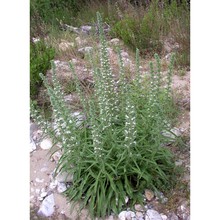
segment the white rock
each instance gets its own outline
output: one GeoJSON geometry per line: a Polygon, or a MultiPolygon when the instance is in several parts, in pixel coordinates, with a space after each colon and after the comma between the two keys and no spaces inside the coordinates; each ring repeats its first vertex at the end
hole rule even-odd
{"type": "Polygon", "coordinates": [[[120,220],[133,220],[131,219],[135,217],[135,213],[131,211],[124,211],[120,212],[118,216],[120,220]]]}
{"type": "Polygon", "coordinates": [[[51,139],[47,138],[48,139],[44,139],[40,144],[40,147],[45,150],[48,149],[50,149],[52,147],[52,143],[51,139]]]}
{"type": "Polygon", "coordinates": [[[162,219],[163,220],[167,220],[168,218],[166,215],[162,214],[160,214],[162,219]]]}
{"type": "Polygon", "coordinates": [[[144,217],[144,216],[142,212],[136,212],[136,214],[137,220],[145,218],[144,217]]]}
{"type": "Polygon", "coordinates": [[[72,43],[64,41],[65,42],[61,42],[58,47],[59,47],[60,50],[65,51],[69,49],[74,47],[75,46],[74,43],[72,43]]]}
{"type": "Polygon", "coordinates": [[[127,220],[129,220],[135,218],[135,216],[136,216],[134,212],[130,211],[127,211],[126,216],[127,220]]]}
{"type": "Polygon", "coordinates": [[[55,189],[57,187],[58,183],[58,182],[59,181],[55,180],[51,182],[49,186],[50,189],[55,189]]]}
{"type": "Polygon", "coordinates": [[[34,152],[32,151],[36,150],[36,146],[35,142],[31,139],[30,144],[30,152],[34,152]]]}
{"type": "Polygon", "coordinates": [[[39,196],[43,198],[47,196],[47,192],[43,192],[40,194],[41,195],[39,196]]]}
{"type": "Polygon", "coordinates": [[[62,192],[66,191],[67,188],[65,183],[62,183],[58,182],[57,187],[58,194],[59,193],[64,193],[62,192]]]}
{"type": "MultiPolygon", "coordinates": [[[[147,215],[149,218],[149,220],[163,220],[159,213],[157,211],[150,209],[148,210],[147,211],[147,215]]],[[[145,219],[146,220],[146,216],[145,219]]]]}
{"type": "Polygon", "coordinates": [[[41,215],[47,217],[51,216],[53,214],[55,210],[54,205],[55,207],[54,197],[52,193],[51,195],[47,196],[43,201],[41,205],[39,210],[38,211],[38,215],[41,215]]]}
{"type": "Polygon", "coordinates": [[[44,198],[40,196],[38,198],[39,201],[43,201],[44,198]]]}
{"type": "Polygon", "coordinates": [[[113,45],[117,45],[121,42],[120,41],[118,38],[114,38],[110,40],[110,43],[113,45]]]}
{"type": "Polygon", "coordinates": [[[118,216],[120,220],[126,220],[126,215],[127,211],[123,211],[121,212],[120,212],[118,216]]]}
{"type": "Polygon", "coordinates": [[[90,51],[94,48],[92,47],[86,47],[78,49],[78,52],[80,52],[84,54],[85,53],[91,52],[90,51]]]}
{"type": "Polygon", "coordinates": [[[33,42],[36,43],[40,41],[40,38],[32,38],[33,42]]]}
{"type": "Polygon", "coordinates": [[[150,220],[150,219],[146,214],[145,219],[146,220],[150,220]]]}
{"type": "Polygon", "coordinates": [[[84,25],[86,26],[81,26],[81,29],[83,33],[89,34],[90,30],[91,32],[92,26],[84,25]]]}
{"type": "Polygon", "coordinates": [[[143,207],[143,206],[139,204],[135,204],[135,206],[134,207],[136,211],[145,211],[145,207],[143,207]]]}
{"type": "Polygon", "coordinates": [[[39,183],[43,183],[44,181],[44,179],[42,179],[36,178],[35,181],[39,183]]]}
{"type": "Polygon", "coordinates": [[[126,195],[125,200],[126,205],[127,204],[129,200],[129,199],[126,195]]]}
{"type": "Polygon", "coordinates": [[[181,160],[177,160],[179,161],[175,161],[175,165],[177,166],[181,166],[183,163],[183,161],[181,160]]]}

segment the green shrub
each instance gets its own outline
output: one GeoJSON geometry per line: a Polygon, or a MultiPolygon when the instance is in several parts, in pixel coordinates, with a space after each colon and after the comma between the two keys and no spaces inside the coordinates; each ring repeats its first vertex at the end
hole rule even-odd
{"type": "MultiPolygon", "coordinates": [[[[162,8],[158,1],[152,1],[148,6],[144,5],[137,7],[131,6],[123,10],[122,6],[118,7],[121,15],[120,18],[115,16],[115,23],[112,23],[112,28],[111,33],[113,37],[117,37],[122,39],[125,43],[129,47],[134,50],[137,48],[139,48],[142,55],[146,55],[151,56],[155,53],[161,53],[163,48],[162,41],[165,39],[173,38],[175,42],[179,44],[179,48],[176,54],[176,61],[175,66],[180,66],[182,67],[191,65],[190,64],[190,13],[187,1],[183,1],[179,6],[174,0],[171,4],[164,3],[162,8]]],[[[113,15],[117,13],[117,8],[113,11],[113,15]]]]}
{"type": "Polygon", "coordinates": [[[32,32],[36,31],[36,29],[43,25],[43,24],[59,26],[60,22],[61,21],[65,23],[72,24],[74,23],[74,16],[76,16],[79,11],[84,4],[85,4],[86,0],[76,1],[78,0],[31,0],[30,3],[30,19],[32,32]]]}
{"type": "Polygon", "coordinates": [[[164,23],[163,28],[164,36],[168,35],[168,36],[173,38],[175,42],[179,43],[179,48],[176,53],[176,56],[175,67],[189,67],[190,65],[190,18],[189,1],[185,0],[184,0],[179,6],[176,1],[172,1],[172,3],[164,8],[163,13],[162,12],[164,23]]]}
{"type": "Polygon", "coordinates": [[[153,15],[145,15],[144,17],[139,20],[140,19],[134,19],[133,17],[127,16],[120,21],[115,24],[112,30],[112,33],[116,36],[122,39],[126,45],[127,45],[134,50],[139,47],[141,54],[145,55],[150,53],[151,55],[156,52],[160,54],[162,47],[162,45],[159,38],[160,36],[160,24],[156,22],[156,21],[153,15]]]}
{"type": "Polygon", "coordinates": [[[52,48],[47,46],[43,40],[41,40],[35,43],[31,42],[30,45],[30,95],[32,99],[35,99],[38,92],[39,87],[42,85],[42,80],[39,75],[40,72],[44,74],[46,74],[46,72],[50,67],[50,61],[54,58],[55,52],[56,51],[52,48]]]}
{"type": "Polygon", "coordinates": [[[71,116],[71,111],[64,102],[61,86],[56,77],[54,63],[52,79],[53,86],[49,85],[46,78],[41,73],[41,76],[48,91],[53,109],[53,114],[57,129],[55,130],[49,122],[45,121],[32,104],[31,111],[31,116],[42,128],[44,132],[52,137],[54,144],[58,143],[62,143],[62,156],[59,161],[57,171],[66,172],[73,176],[73,184],[64,193],[73,204],[81,201],[81,208],[88,207],[92,217],[96,216],[101,217],[108,215],[112,212],[117,213],[125,206],[125,197],[129,196],[130,206],[143,201],[143,193],[146,188],[154,190],[166,191],[172,188],[175,183],[175,179],[177,174],[172,153],[166,148],[162,146],[168,139],[160,134],[164,130],[170,130],[168,112],[163,108],[172,103],[171,80],[173,62],[173,58],[170,66],[166,82],[166,88],[161,86],[160,63],[158,55],[156,55],[157,63],[157,68],[155,71],[152,63],[150,64],[151,70],[149,83],[144,85],[140,79],[139,60],[139,54],[137,50],[137,78],[131,83],[127,83],[121,55],[119,50],[118,54],[119,58],[119,71],[120,75],[117,83],[113,77],[107,51],[107,46],[102,27],[100,14],[96,13],[99,26],[100,40],[101,45],[100,52],[100,61],[101,67],[96,66],[90,53],[90,60],[93,66],[93,73],[95,84],[94,91],[88,94],[84,91],[76,74],[72,62],[70,65],[76,84],[76,90],[80,98],[83,111],[86,117],[85,121],[81,122],[71,116]]]}
{"type": "Polygon", "coordinates": [[[155,53],[160,53],[162,49],[162,45],[160,41],[160,37],[162,36],[162,31],[164,23],[161,17],[161,10],[156,3],[151,3],[147,10],[145,7],[141,6],[137,8],[133,6],[128,14],[126,15],[113,26],[112,30],[112,34],[120,38],[130,47],[134,50],[139,47],[141,54],[147,55],[152,55],[155,53]]]}

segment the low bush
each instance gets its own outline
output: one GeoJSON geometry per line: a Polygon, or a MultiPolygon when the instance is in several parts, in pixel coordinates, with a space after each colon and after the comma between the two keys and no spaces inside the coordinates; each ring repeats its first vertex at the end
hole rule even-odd
{"type": "Polygon", "coordinates": [[[34,36],[39,36],[46,35],[47,33],[47,26],[52,26],[59,27],[61,21],[62,22],[72,25],[75,23],[75,18],[77,14],[84,5],[86,2],[86,0],[76,1],[78,0],[31,0],[30,3],[30,11],[31,35],[34,36]]]}
{"type": "Polygon", "coordinates": [[[143,17],[143,18],[138,19],[140,18],[134,19],[134,18],[130,16],[126,16],[122,20],[117,22],[113,27],[112,30],[112,34],[122,39],[126,45],[133,49],[139,48],[142,55],[158,53],[160,53],[162,49],[162,44],[160,41],[160,25],[155,18],[154,15],[150,15],[148,14],[143,17]]]}
{"type": "Polygon", "coordinates": [[[107,48],[107,43],[105,39],[101,23],[101,16],[97,12],[97,17],[100,36],[100,67],[96,66],[91,53],[90,60],[93,67],[94,86],[94,91],[84,91],[71,62],[70,65],[76,84],[76,90],[80,98],[82,110],[82,115],[87,117],[83,122],[71,116],[71,111],[65,103],[63,97],[63,93],[60,85],[56,77],[54,63],[52,76],[53,86],[49,85],[46,78],[41,74],[43,80],[49,94],[53,110],[53,115],[56,129],[40,115],[38,110],[32,104],[31,111],[31,116],[42,128],[46,135],[50,135],[55,144],[60,142],[62,146],[62,156],[58,163],[57,171],[66,172],[73,176],[73,184],[65,192],[65,194],[73,205],[80,201],[80,208],[88,207],[92,217],[96,216],[101,217],[108,215],[112,212],[117,213],[124,207],[133,205],[136,203],[143,203],[143,193],[146,188],[165,192],[174,186],[177,172],[172,154],[164,145],[169,137],[164,137],[161,133],[164,130],[170,131],[169,119],[166,107],[172,103],[171,80],[173,61],[172,59],[166,80],[166,88],[162,87],[162,82],[159,57],[156,54],[157,66],[156,71],[152,63],[150,65],[151,71],[149,83],[143,84],[140,76],[139,63],[139,52],[137,49],[137,76],[135,80],[129,83],[126,78],[120,50],[118,50],[119,62],[119,76],[118,81],[113,77],[109,60],[107,48]],[[124,203],[126,196],[129,197],[129,204],[124,203]]]}
{"type": "Polygon", "coordinates": [[[76,0],[31,0],[30,4],[32,13],[31,15],[37,12],[44,22],[48,23],[52,23],[56,21],[58,18],[58,20],[61,19],[65,21],[67,21],[72,15],[76,15],[78,11],[79,11],[81,7],[86,1],[80,1],[80,2],[76,0]]]}
{"type": "Polygon", "coordinates": [[[43,40],[40,40],[40,41],[33,43],[35,42],[31,42],[30,45],[30,97],[33,99],[35,99],[38,93],[38,90],[39,88],[42,84],[42,80],[40,76],[39,75],[40,72],[44,74],[46,74],[46,72],[50,67],[50,61],[54,58],[55,52],[55,51],[52,47],[48,47],[43,40]]]}
{"type": "Polygon", "coordinates": [[[140,5],[137,7],[128,4],[127,8],[123,10],[120,4],[115,12],[115,13],[119,13],[122,15],[118,19],[113,26],[111,33],[114,37],[118,37],[122,39],[128,46],[134,50],[137,48],[139,48],[142,55],[146,55],[151,56],[155,53],[161,53],[163,48],[163,40],[167,38],[173,38],[175,42],[179,44],[180,48],[178,52],[176,57],[177,65],[184,66],[189,65],[190,47],[190,40],[189,42],[190,34],[189,28],[190,26],[190,13],[187,1],[183,1],[179,6],[176,1],[172,1],[169,5],[165,2],[156,1],[152,1],[149,5],[140,5]]]}

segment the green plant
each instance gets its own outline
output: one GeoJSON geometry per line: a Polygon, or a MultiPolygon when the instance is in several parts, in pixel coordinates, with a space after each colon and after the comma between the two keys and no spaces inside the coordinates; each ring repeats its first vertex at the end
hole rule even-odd
{"type": "Polygon", "coordinates": [[[116,36],[122,39],[127,45],[133,49],[139,48],[141,53],[145,55],[148,54],[154,54],[155,52],[160,53],[162,49],[162,45],[160,39],[162,33],[161,31],[163,27],[163,21],[160,16],[160,10],[156,4],[152,3],[148,8],[146,13],[146,9],[142,6],[138,7],[130,6],[131,8],[130,13],[128,13],[115,23],[112,29],[111,33],[116,36]]]}
{"type": "MultiPolygon", "coordinates": [[[[92,54],[90,54],[90,60],[93,67],[93,75],[95,83],[94,91],[88,94],[83,88],[76,74],[72,62],[70,65],[76,85],[76,90],[80,98],[81,104],[83,110],[81,114],[86,116],[85,120],[79,123],[77,118],[71,116],[71,112],[64,102],[62,90],[55,73],[55,65],[53,64],[52,87],[48,84],[47,80],[42,73],[41,76],[47,89],[51,101],[56,128],[52,127],[50,123],[44,120],[34,105],[31,105],[31,116],[42,128],[44,132],[52,137],[54,144],[61,143],[62,147],[62,156],[59,161],[57,171],[66,172],[73,176],[73,185],[65,191],[65,194],[73,204],[81,201],[81,208],[88,207],[92,217],[97,216],[102,217],[113,212],[118,213],[125,205],[125,197],[128,196],[130,200],[129,206],[137,202],[142,203],[143,199],[142,194],[145,188],[164,191],[171,189],[175,183],[175,179],[177,174],[172,153],[166,148],[162,147],[167,138],[161,135],[161,131],[165,129],[170,131],[169,122],[169,118],[164,110],[164,104],[171,103],[170,77],[167,78],[167,86],[164,90],[160,84],[160,60],[156,54],[157,64],[157,71],[154,70],[153,64],[151,64],[151,77],[148,85],[144,86],[141,82],[139,74],[137,74],[137,79],[131,84],[127,83],[122,58],[118,49],[119,61],[119,68],[120,76],[117,82],[113,77],[107,51],[107,44],[103,33],[101,15],[97,13],[101,47],[100,48],[100,68],[95,64],[92,54]]],[[[139,51],[137,51],[136,58],[138,65],[139,61],[139,51]]],[[[173,63],[171,63],[169,75],[171,75],[173,63]]],[[[136,71],[140,74],[139,67],[137,64],[136,71]]]]}
{"type": "Polygon", "coordinates": [[[163,52],[163,40],[168,38],[173,38],[175,43],[179,44],[179,47],[176,53],[176,59],[175,66],[179,66],[183,67],[191,65],[190,64],[190,13],[187,1],[183,1],[179,6],[174,0],[171,4],[161,1],[153,1],[148,5],[143,4],[136,7],[132,6],[131,4],[127,3],[127,8],[125,9],[121,6],[116,7],[113,13],[116,14],[118,10],[120,13],[120,17],[114,16],[115,20],[112,24],[111,36],[121,38],[125,43],[129,47],[134,50],[139,47],[141,55],[151,56],[155,53],[159,53],[159,54],[163,52]],[[163,3],[162,6],[159,2],[163,3]]]}
{"type": "Polygon", "coordinates": [[[176,56],[175,67],[189,67],[190,65],[190,17],[189,2],[185,0],[183,0],[181,5],[177,5],[176,1],[173,1],[171,5],[167,6],[163,12],[164,21],[166,29],[166,33],[170,32],[170,36],[172,36],[175,42],[179,43],[179,48],[177,51],[176,56]]]}
{"type": "Polygon", "coordinates": [[[42,85],[42,80],[39,75],[39,74],[41,71],[44,75],[46,72],[50,67],[50,60],[52,60],[54,58],[55,52],[53,48],[47,46],[43,40],[41,40],[35,43],[31,42],[30,45],[30,95],[32,99],[35,99],[38,92],[39,87],[42,85]]]}
{"type": "Polygon", "coordinates": [[[48,30],[47,30],[46,26],[54,26],[59,27],[61,22],[69,24],[74,24],[75,18],[74,18],[80,10],[84,4],[85,4],[86,0],[76,1],[78,0],[31,0],[30,3],[30,22],[31,36],[40,36],[48,34],[48,30]]]}

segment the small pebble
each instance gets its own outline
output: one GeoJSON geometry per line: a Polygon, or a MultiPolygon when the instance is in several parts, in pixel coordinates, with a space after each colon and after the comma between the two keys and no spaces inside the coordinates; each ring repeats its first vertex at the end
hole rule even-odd
{"type": "Polygon", "coordinates": [[[54,181],[52,181],[49,186],[50,189],[55,189],[57,187],[58,181],[56,180],[54,181]]]}
{"type": "Polygon", "coordinates": [[[135,210],[138,211],[145,211],[145,209],[142,205],[138,204],[135,204],[135,210]]]}
{"type": "Polygon", "coordinates": [[[39,201],[43,201],[44,198],[40,196],[38,198],[39,201]]]}
{"type": "Polygon", "coordinates": [[[52,141],[49,139],[45,139],[40,143],[40,147],[45,150],[48,149],[50,149],[52,146],[52,141]]]}
{"type": "Polygon", "coordinates": [[[127,204],[129,200],[129,199],[126,195],[125,200],[126,205],[127,204]]]}
{"type": "Polygon", "coordinates": [[[39,195],[43,198],[47,196],[47,192],[43,192],[39,195]]]}
{"type": "Polygon", "coordinates": [[[64,193],[62,192],[66,191],[67,188],[65,183],[59,183],[58,181],[57,188],[58,193],[64,193]]]}
{"type": "MultiPolygon", "coordinates": [[[[149,218],[149,220],[162,220],[162,218],[159,213],[155,210],[151,210],[153,209],[149,210],[148,209],[147,213],[146,213],[149,218]]],[[[146,220],[146,216],[145,219],[146,220]]]]}
{"type": "Polygon", "coordinates": [[[41,205],[39,210],[38,211],[38,215],[47,217],[51,216],[54,212],[55,210],[54,205],[55,207],[55,203],[53,194],[52,194],[48,196],[43,200],[43,201],[41,205]]]}
{"type": "Polygon", "coordinates": [[[144,217],[143,213],[141,212],[136,212],[136,217],[139,219],[144,217]]]}
{"type": "Polygon", "coordinates": [[[154,197],[154,193],[150,190],[145,190],[145,196],[148,201],[151,201],[154,197]]]}
{"type": "Polygon", "coordinates": [[[162,214],[160,214],[162,219],[163,220],[167,220],[168,218],[166,215],[162,214]]]}
{"type": "Polygon", "coordinates": [[[42,179],[36,178],[35,181],[39,183],[43,183],[44,181],[44,179],[42,179]]]}

